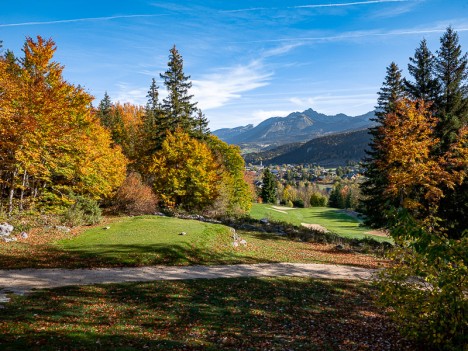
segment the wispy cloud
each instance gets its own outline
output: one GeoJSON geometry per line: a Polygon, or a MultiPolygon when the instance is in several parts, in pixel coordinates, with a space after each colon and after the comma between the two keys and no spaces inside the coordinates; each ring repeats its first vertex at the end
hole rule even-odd
{"type": "Polygon", "coordinates": [[[339,3],[319,4],[305,5],[289,7],[290,8],[316,8],[337,7],[346,7],[350,6],[367,5],[373,4],[390,3],[395,3],[408,2],[412,0],[370,0],[368,1],[351,2],[343,3],[339,3]]]}
{"type": "Polygon", "coordinates": [[[301,110],[307,108],[312,107],[323,113],[332,114],[343,113],[345,110],[344,106],[346,106],[346,112],[352,114],[358,114],[365,113],[373,109],[376,102],[377,97],[376,93],[367,93],[363,94],[348,94],[344,95],[336,94],[338,95],[332,94],[319,95],[308,97],[295,97],[288,99],[296,108],[301,110]]]}
{"type": "Polygon", "coordinates": [[[244,92],[250,91],[268,85],[272,74],[264,71],[263,64],[259,61],[254,61],[247,65],[242,65],[220,69],[218,69],[216,73],[212,73],[198,80],[193,80],[193,85],[192,92],[197,98],[200,108],[207,110],[223,106],[231,100],[240,98],[244,92]]]}
{"type": "Polygon", "coordinates": [[[105,21],[118,19],[129,18],[157,17],[161,16],[165,16],[168,14],[141,14],[137,15],[122,15],[103,17],[82,18],[61,20],[48,21],[44,21],[26,22],[18,23],[0,24],[0,27],[11,27],[26,26],[43,25],[47,25],[67,23],[83,22],[92,21],[105,21]]]}
{"type": "MultiPolygon", "coordinates": [[[[234,43],[267,43],[294,42],[298,43],[335,41],[373,37],[399,36],[424,34],[441,33],[446,32],[447,24],[443,27],[431,29],[398,30],[385,32],[369,31],[349,32],[337,35],[310,37],[297,37],[273,39],[256,40],[239,42],[234,43]]],[[[455,31],[460,32],[468,31],[468,25],[462,27],[454,28],[455,31]]]]}
{"type": "MultiPolygon", "coordinates": [[[[387,3],[397,3],[415,1],[419,0],[369,0],[367,1],[360,1],[341,3],[335,3],[317,4],[294,6],[288,7],[284,7],[284,9],[293,9],[310,8],[315,8],[344,7],[364,5],[378,4],[387,3]]],[[[219,12],[229,13],[250,12],[256,11],[273,10],[283,9],[278,7],[251,7],[253,8],[248,8],[229,10],[224,10],[219,12]]]]}

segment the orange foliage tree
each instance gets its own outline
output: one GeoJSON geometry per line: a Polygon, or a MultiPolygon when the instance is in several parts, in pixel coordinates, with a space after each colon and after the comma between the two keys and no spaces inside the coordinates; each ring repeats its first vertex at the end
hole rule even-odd
{"type": "Polygon", "coordinates": [[[26,202],[31,204],[39,200],[54,204],[66,199],[69,192],[88,195],[97,199],[108,196],[124,180],[127,161],[122,154],[119,147],[110,148],[110,136],[93,117],[91,106],[92,97],[81,88],[66,82],[62,77],[63,67],[52,60],[56,49],[54,41],[37,37],[36,41],[27,37],[23,50],[25,56],[17,61],[10,53],[0,59],[0,134],[1,186],[0,199],[3,205],[6,201],[10,214],[16,203],[21,210],[26,202]]]}

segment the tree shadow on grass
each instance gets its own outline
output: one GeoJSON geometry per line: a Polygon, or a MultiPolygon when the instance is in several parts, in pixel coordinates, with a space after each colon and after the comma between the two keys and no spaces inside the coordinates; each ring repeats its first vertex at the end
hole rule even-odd
{"type": "Polygon", "coordinates": [[[11,255],[0,253],[0,267],[9,269],[32,268],[56,268],[119,267],[124,266],[128,267],[158,265],[193,265],[251,263],[259,263],[278,262],[265,259],[243,255],[228,249],[223,252],[217,252],[209,248],[197,248],[187,243],[179,244],[160,244],[144,245],[102,244],[94,247],[65,250],[52,246],[36,247],[34,253],[27,252],[21,252],[11,255]]]}
{"type": "Polygon", "coordinates": [[[166,281],[63,288],[39,291],[23,297],[15,297],[0,313],[0,349],[7,350],[31,349],[38,350],[100,350],[104,349],[121,350],[145,349],[156,350],[335,350],[416,350],[399,335],[394,326],[372,302],[372,289],[361,283],[321,281],[303,278],[245,278],[225,279],[166,281]]]}

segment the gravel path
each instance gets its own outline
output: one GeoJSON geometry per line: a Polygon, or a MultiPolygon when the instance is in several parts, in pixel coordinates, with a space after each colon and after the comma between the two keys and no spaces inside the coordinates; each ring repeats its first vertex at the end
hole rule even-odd
{"type": "Polygon", "coordinates": [[[0,270],[0,302],[6,299],[4,294],[9,293],[25,294],[33,289],[50,288],[73,285],[86,285],[108,283],[153,281],[160,280],[202,279],[271,276],[303,276],[323,279],[370,280],[375,270],[358,267],[322,264],[278,263],[272,264],[248,264],[213,266],[161,266],[125,268],[79,269],[32,269],[10,270],[0,270]]]}

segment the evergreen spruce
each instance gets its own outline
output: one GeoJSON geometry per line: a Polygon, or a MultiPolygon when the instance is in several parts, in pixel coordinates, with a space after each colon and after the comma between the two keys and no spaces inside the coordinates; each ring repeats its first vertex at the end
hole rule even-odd
{"type": "Polygon", "coordinates": [[[112,114],[112,103],[107,91],[106,91],[103,98],[100,102],[98,108],[97,115],[101,123],[104,127],[109,128],[111,127],[112,123],[111,118],[112,120],[111,112],[112,114]]]}
{"type": "Polygon", "coordinates": [[[450,26],[440,40],[441,46],[437,53],[435,68],[435,74],[438,80],[440,87],[439,95],[436,101],[437,114],[440,120],[437,130],[439,138],[441,138],[441,153],[445,152],[449,146],[456,138],[460,128],[468,123],[468,88],[467,81],[468,75],[467,64],[468,58],[467,53],[462,54],[462,50],[459,44],[458,35],[450,26]]]}
{"type": "Polygon", "coordinates": [[[261,197],[264,203],[276,203],[276,188],[277,190],[275,176],[272,174],[268,168],[266,168],[263,173],[262,183],[263,181],[263,183],[261,191],[261,197]]]}
{"type": "Polygon", "coordinates": [[[162,142],[164,141],[167,129],[169,129],[167,118],[163,112],[159,100],[159,93],[157,84],[155,79],[153,77],[147,96],[148,100],[145,109],[145,114],[143,118],[143,135],[145,150],[144,152],[145,156],[149,156],[161,148],[162,142]]]}
{"type": "Polygon", "coordinates": [[[195,136],[199,138],[204,138],[205,136],[210,134],[210,130],[208,126],[208,120],[204,114],[203,114],[202,110],[198,109],[197,112],[194,123],[195,127],[194,132],[195,136]]]}
{"type": "Polygon", "coordinates": [[[98,108],[97,115],[102,125],[110,131],[112,140],[114,145],[121,145],[124,141],[124,124],[123,119],[119,111],[113,108],[112,102],[106,91],[103,98],[100,102],[98,108]]]}
{"type": "Polygon", "coordinates": [[[383,138],[381,127],[387,114],[393,112],[396,101],[405,96],[404,84],[401,71],[393,61],[386,71],[387,73],[381,89],[378,93],[378,104],[376,107],[376,118],[372,119],[377,123],[375,127],[370,128],[370,133],[372,137],[371,143],[369,144],[370,150],[366,150],[367,157],[364,165],[366,169],[365,174],[367,179],[362,185],[362,192],[364,196],[362,203],[366,218],[366,224],[375,227],[385,227],[387,220],[385,214],[387,209],[395,203],[395,199],[389,199],[384,193],[388,183],[386,175],[377,166],[378,161],[386,158],[385,153],[380,147],[381,142],[383,138]]]}
{"type": "Polygon", "coordinates": [[[414,82],[409,81],[405,79],[404,81],[406,90],[411,98],[434,102],[436,98],[439,88],[438,82],[434,75],[435,57],[428,48],[426,40],[425,39],[421,41],[419,48],[416,49],[414,57],[409,58],[410,62],[408,65],[408,71],[413,78],[414,82]]]}
{"type": "Polygon", "coordinates": [[[195,128],[195,122],[194,115],[197,110],[196,106],[197,102],[192,102],[193,95],[188,94],[192,84],[189,80],[191,76],[186,76],[183,71],[183,60],[175,45],[170,51],[167,71],[159,76],[164,80],[164,84],[169,95],[163,101],[162,108],[166,116],[168,125],[167,126],[169,131],[174,132],[176,128],[180,128],[192,136],[195,128]]]}
{"type": "MultiPolygon", "coordinates": [[[[450,26],[440,40],[441,46],[437,54],[435,73],[440,85],[440,93],[436,102],[437,114],[439,121],[436,131],[441,141],[437,153],[442,154],[448,151],[452,143],[457,139],[459,130],[468,125],[468,87],[467,82],[468,76],[467,53],[463,53],[458,39],[458,35],[450,26]]],[[[468,217],[468,181],[466,177],[464,182],[452,189],[445,189],[444,194],[439,207],[438,216],[445,223],[448,237],[456,239],[461,238],[465,230],[468,217]]]]}

